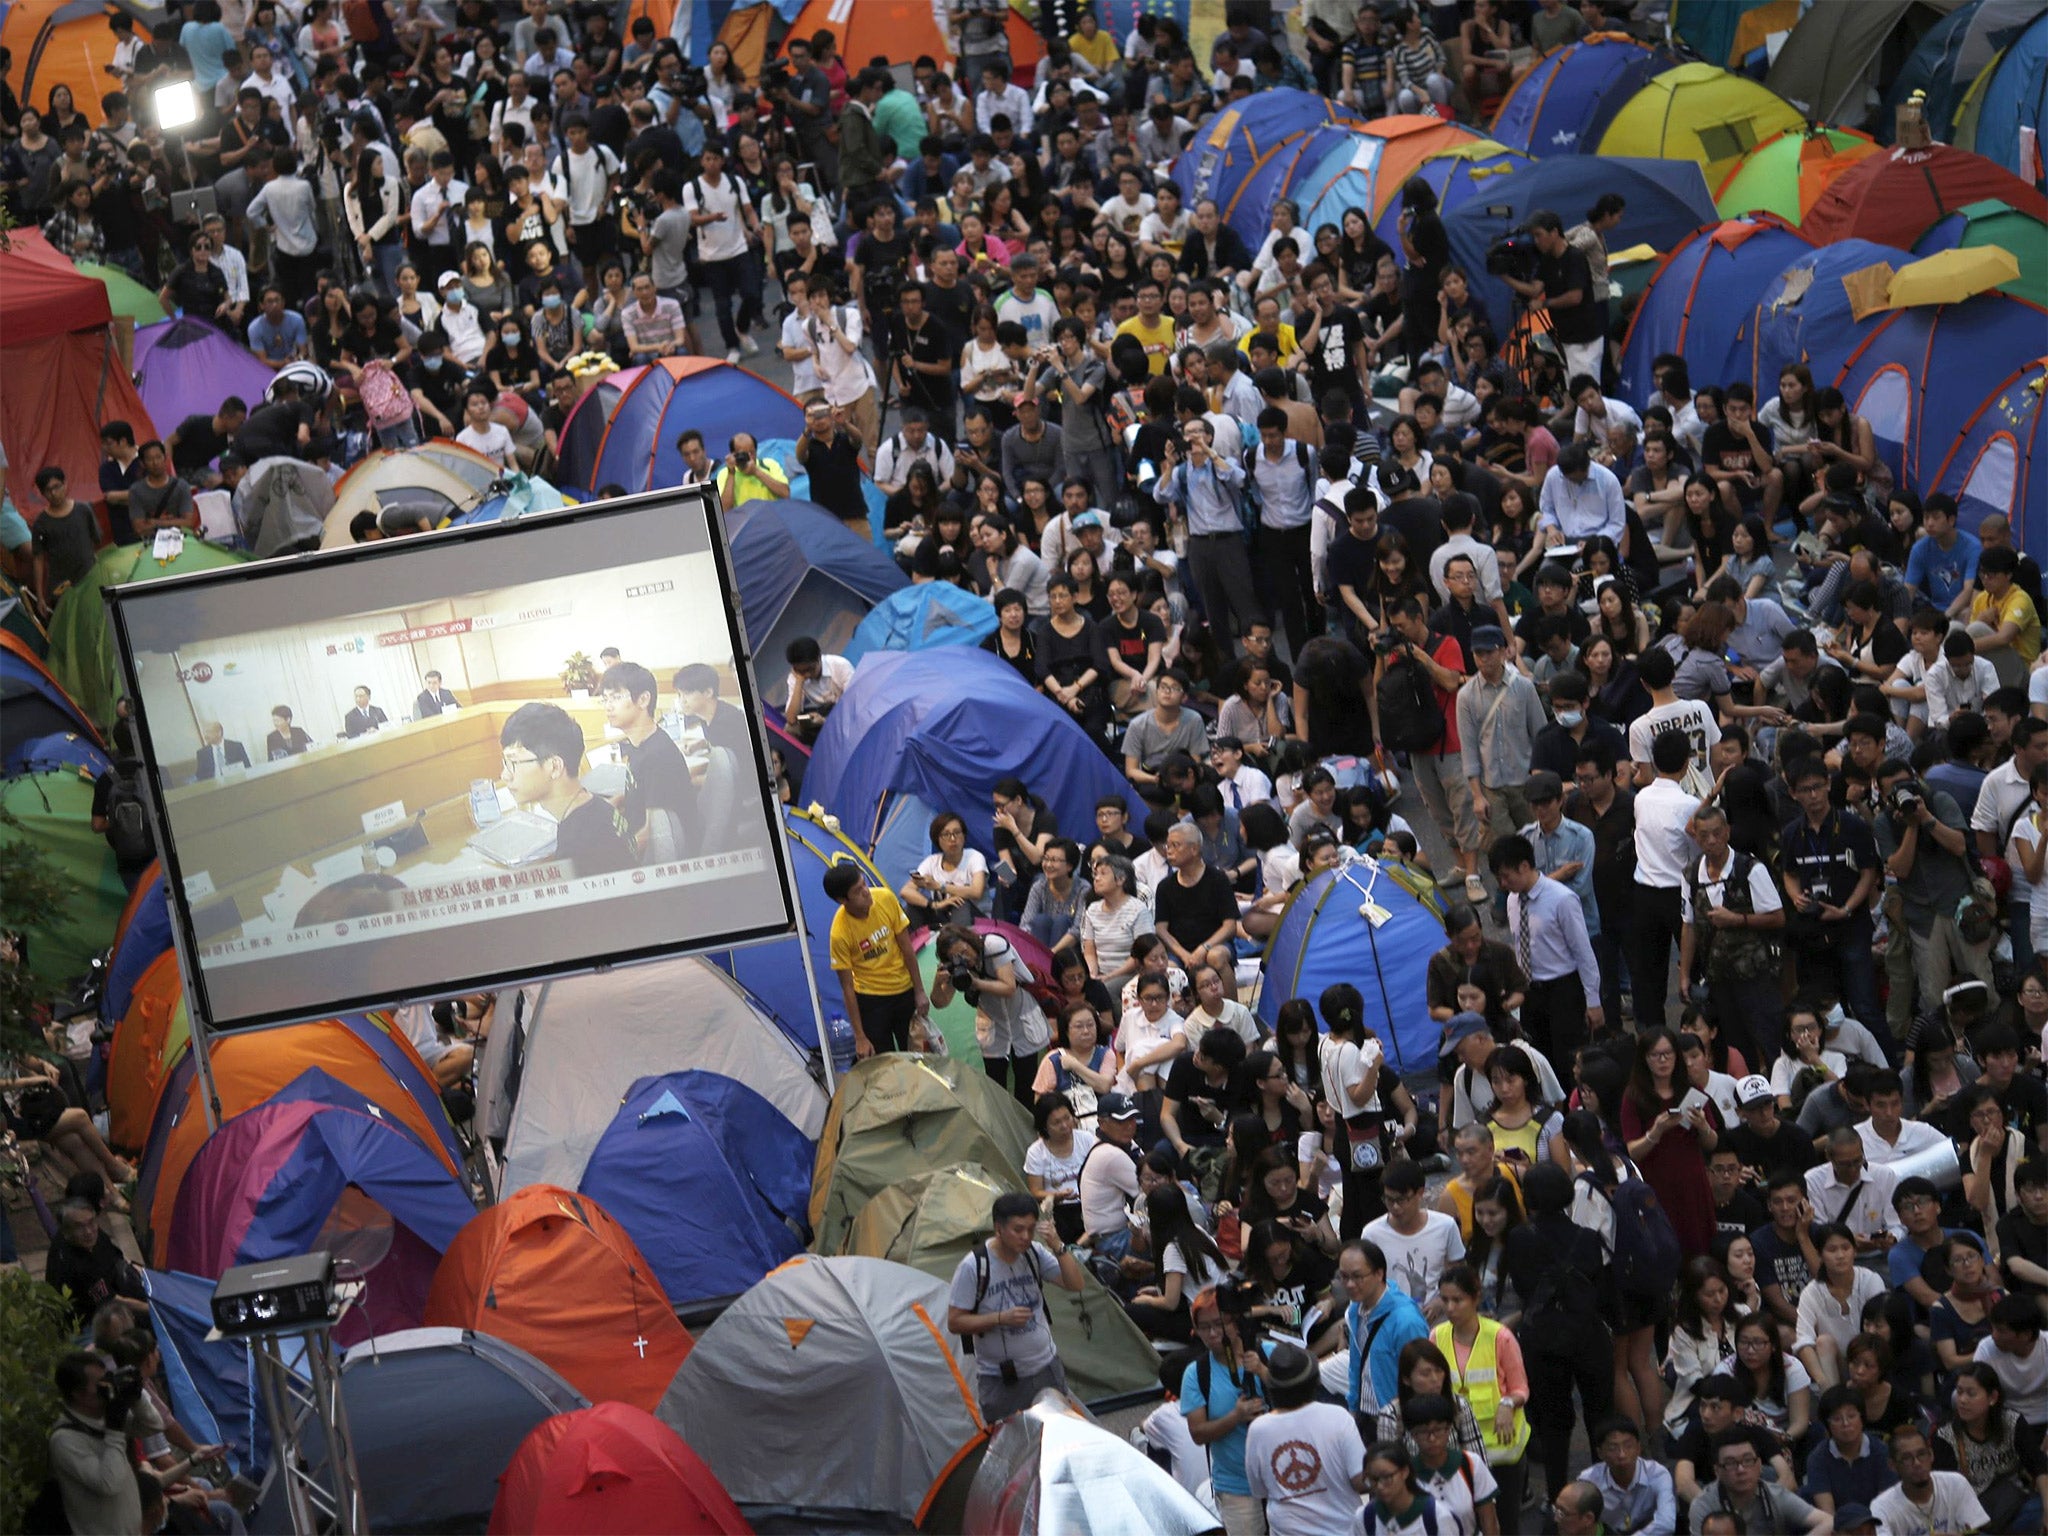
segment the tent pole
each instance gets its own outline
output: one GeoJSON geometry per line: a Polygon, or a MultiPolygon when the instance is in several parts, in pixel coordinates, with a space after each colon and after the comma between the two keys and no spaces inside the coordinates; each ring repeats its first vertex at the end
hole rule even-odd
{"type": "MultiPolygon", "coordinates": [[[[210,1056],[210,1019],[200,998],[203,994],[195,984],[197,968],[188,943],[190,937],[183,923],[172,923],[173,948],[179,963],[190,1032],[190,1044],[202,1094],[202,1105],[209,1133],[218,1129],[222,1120],[221,1104],[210,1056]]],[[[164,877],[168,882],[173,876],[165,869],[164,877]]]]}
{"type": "Polygon", "coordinates": [[[785,883],[795,916],[807,992],[810,999],[828,1099],[837,1091],[831,1036],[819,990],[814,961],[811,950],[801,895],[796,886],[793,860],[785,860],[785,883]]]}

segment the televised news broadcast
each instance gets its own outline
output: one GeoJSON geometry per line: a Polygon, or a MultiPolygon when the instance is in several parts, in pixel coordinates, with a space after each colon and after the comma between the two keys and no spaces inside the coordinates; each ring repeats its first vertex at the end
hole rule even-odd
{"type": "Polygon", "coordinates": [[[115,607],[195,970],[216,1024],[278,1022],[377,998],[447,992],[457,984],[786,931],[791,925],[751,696],[726,587],[701,506],[672,499],[631,509],[529,520],[468,536],[402,540],[341,561],[244,566],[198,582],[157,582],[122,593],[115,607]]]}

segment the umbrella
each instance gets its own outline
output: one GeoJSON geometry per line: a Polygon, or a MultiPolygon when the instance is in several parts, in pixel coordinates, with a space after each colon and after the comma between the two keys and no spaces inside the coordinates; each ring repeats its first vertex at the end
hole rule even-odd
{"type": "Polygon", "coordinates": [[[131,318],[138,327],[166,320],[167,315],[157,295],[125,271],[113,266],[83,261],[77,264],[80,272],[101,280],[107,289],[110,306],[114,316],[131,318]]]}
{"type": "Polygon", "coordinates": [[[1955,303],[2013,281],[2021,273],[2017,259],[2001,246],[1987,245],[1942,251],[1898,269],[1891,278],[1886,307],[1955,303]]]}

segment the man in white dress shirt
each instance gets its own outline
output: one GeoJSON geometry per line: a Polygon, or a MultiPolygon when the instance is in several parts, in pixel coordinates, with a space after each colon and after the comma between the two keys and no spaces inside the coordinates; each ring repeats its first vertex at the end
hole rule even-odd
{"type": "Polygon", "coordinates": [[[1541,1051],[1553,1060],[1569,1061],[1589,1029],[1599,1030],[1606,1021],[1599,1006],[1600,974],[1580,902],[1568,887],[1537,871],[1533,847],[1527,839],[1516,833],[1497,839],[1488,856],[1499,887],[1506,893],[1509,940],[1529,984],[1520,1014],[1523,1028],[1541,1051]]]}
{"type": "Polygon", "coordinates": [[[1634,915],[1629,961],[1638,1026],[1663,1024],[1672,946],[1681,940],[1684,924],[1681,894],[1688,870],[1698,855],[1689,827],[1700,802],[1680,786],[1691,761],[1691,743],[1682,732],[1657,735],[1650,745],[1656,777],[1635,795],[1636,883],[1640,900],[1634,915]]]}

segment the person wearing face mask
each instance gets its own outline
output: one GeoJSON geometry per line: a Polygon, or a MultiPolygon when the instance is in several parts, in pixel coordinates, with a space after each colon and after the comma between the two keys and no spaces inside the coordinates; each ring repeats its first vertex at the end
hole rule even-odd
{"type": "Polygon", "coordinates": [[[517,394],[537,401],[541,384],[541,365],[524,326],[516,316],[508,316],[497,324],[495,338],[487,354],[482,372],[496,392],[517,394]]]}
{"type": "Polygon", "coordinates": [[[447,272],[439,279],[438,288],[443,308],[437,322],[447,339],[447,350],[465,370],[476,368],[485,355],[488,343],[481,315],[467,300],[459,273],[447,272]]]}
{"type": "Polygon", "coordinates": [[[422,332],[412,358],[400,366],[399,373],[416,406],[439,435],[452,436],[459,430],[463,407],[462,395],[467,372],[450,353],[448,337],[436,326],[422,332]]]}
{"type": "Polygon", "coordinates": [[[1583,673],[1566,670],[1550,680],[1550,703],[1554,722],[1538,732],[1531,753],[1531,769],[1549,771],[1568,781],[1574,777],[1581,750],[1590,743],[1605,743],[1618,759],[1626,756],[1626,738],[1608,721],[1594,718],[1587,713],[1588,685],[1583,673]]]}

